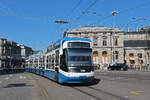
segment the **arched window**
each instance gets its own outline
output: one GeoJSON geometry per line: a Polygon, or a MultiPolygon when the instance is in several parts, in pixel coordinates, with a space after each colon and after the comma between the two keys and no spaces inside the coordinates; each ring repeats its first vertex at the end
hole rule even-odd
{"type": "Polygon", "coordinates": [[[135,64],[134,54],[132,52],[131,54],[130,52],[129,57],[130,64],[135,64]]]}
{"type": "Polygon", "coordinates": [[[107,57],[107,52],[105,51],[102,52],[102,57],[107,57]]]}
{"type": "Polygon", "coordinates": [[[102,54],[102,62],[103,64],[107,64],[108,62],[107,61],[107,57],[108,55],[106,51],[103,51],[102,54]]]}
{"type": "Polygon", "coordinates": [[[134,54],[132,53],[130,53],[129,56],[131,59],[134,58],[134,54]]]}
{"type": "Polygon", "coordinates": [[[94,64],[98,64],[98,53],[99,52],[95,51],[93,53],[93,62],[94,64]]]}
{"type": "Polygon", "coordinates": [[[138,64],[143,64],[143,60],[142,55],[140,52],[137,56],[138,56],[138,64]]]}

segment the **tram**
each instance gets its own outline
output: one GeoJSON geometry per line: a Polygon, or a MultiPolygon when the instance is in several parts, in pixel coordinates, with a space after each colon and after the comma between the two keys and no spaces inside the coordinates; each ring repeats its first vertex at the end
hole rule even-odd
{"type": "Polygon", "coordinates": [[[25,70],[29,72],[31,72],[44,76],[53,80],[59,83],[87,83],[92,82],[92,81],[94,78],[94,71],[92,57],[92,51],[91,42],[89,39],[83,38],[74,38],[66,37],[59,40],[50,46],[47,50],[47,52],[34,55],[30,57],[26,60],[26,66],[25,70]]]}

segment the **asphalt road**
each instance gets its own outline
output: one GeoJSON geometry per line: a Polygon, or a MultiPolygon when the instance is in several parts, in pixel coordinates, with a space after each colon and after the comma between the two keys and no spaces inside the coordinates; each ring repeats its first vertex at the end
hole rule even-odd
{"type": "Polygon", "coordinates": [[[43,77],[30,73],[23,73],[4,75],[0,75],[0,100],[149,100],[150,96],[150,72],[119,72],[115,71],[111,72],[103,71],[96,71],[95,76],[95,81],[91,84],[82,84],[84,85],[77,84],[71,85],[65,84],[61,85],[56,83],[55,82],[43,77]]]}

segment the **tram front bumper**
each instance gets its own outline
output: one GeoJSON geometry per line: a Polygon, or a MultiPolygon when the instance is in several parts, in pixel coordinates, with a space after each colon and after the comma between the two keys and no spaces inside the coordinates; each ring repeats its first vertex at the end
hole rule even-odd
{"type": "Polygon", "coordinates": [[[94,77],[95,76],[82,76],[76,77],[72,77],[61,75],[59,75],[59,82],[62,83],[89,83],[93,81],[94,77]]]}

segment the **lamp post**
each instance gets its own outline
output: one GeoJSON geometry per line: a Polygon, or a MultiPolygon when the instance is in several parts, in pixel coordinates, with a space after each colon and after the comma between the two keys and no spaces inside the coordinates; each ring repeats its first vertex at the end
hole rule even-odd
{"type": "Polygon", "coordinates": [[[116,64],[116,57],[115,52],[116,54],[115,50],[114,39],[116,37],[114,37],[116,33],[115,32],[115,15],[116,15],[120,12],[116,11],[112,11],[112,13],[111,13],[113,17],[113,30],[114,30],[112,34],[111,33],[112,39],[112,49],[113,47],[112,54],[112,63],[114,63],[114,60],[116,64]],[[114,35],[113,36],[113,34],[114,34],[114,35]]]}

